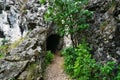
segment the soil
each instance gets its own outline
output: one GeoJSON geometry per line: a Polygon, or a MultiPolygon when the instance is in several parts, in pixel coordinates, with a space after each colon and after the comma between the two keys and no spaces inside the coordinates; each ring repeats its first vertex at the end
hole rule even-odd
{"type": "Polygon", "coordinates": [[[60,54],[55,54],[53,61],[49,66],[48,64],[48,67],[46,69],[45,76],[45,80],[71,80],[68,76],[64,71],[64,65],[63,67],[64,62],[64,58],[59,55],[60,54]]]}

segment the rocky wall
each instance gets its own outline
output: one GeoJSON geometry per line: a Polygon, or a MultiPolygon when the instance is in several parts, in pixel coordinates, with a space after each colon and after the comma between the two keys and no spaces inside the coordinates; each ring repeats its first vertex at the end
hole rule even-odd
{"type": "Polygon", "coordinates": [[[11,52],[6,53],[5,57],[2,59],[0,59],[0,80],[42,80],[43,74],[44,62],[44,58],[46,51],[46,45],[47,29],[48,25],[44,22],[43,17],[44,12],[46,9],[48,4],[42,5],[39,2],[39,0],[0,0],[0,34],[1,32],[0,37],[2,39],[6,38],[9,42],[13,42],[19,39],[20,38],[24,37],[24,40],[19,44],[17,44],[18,46],[12,50],[9,51],[11,52]]]}
{"type": "Polygon", "coordinates": [[[43,5],[42,6],[39,2],[39,0],[0,0],[0,32],[4,34],[2,34],[0,35],[0,39],[1,41],[4,37],[7,41],[12,42],[13,42],[17,40],[22,37],[24,37],[27,33],[28,32],[32,30],[37,26],[46,26],[46,25],[42,23],[45,23],[42,18],[45,10],[46,10],[47,4],[43,5]]]}
{"type": "Polygon", "coordinates": [[[40,80],[41,77],[42,79],[43,73],[43,69],[42,67],[44,59],[46,48],[46,43],[45,45],[46,37],[46,29],[44,28],[35,28],[21,44],[10,52],[9,54],[8,52],[4,59],[1,59],[0,62],[0,80],[8,80],[12,79],[23,80],[40,80]]]}
{"type": "Polygon", "coordinates": [[[120,27],[119,29],[120,25],[120,1],[118,0],[90,0],[90,1],[87,7],[85,8],[89,9],[89,10],[94,12],[93,18],[87,22],[91,23],[90,24],[90,27],[86,30],[81,33],[80,38],[80,39],[85,38],[86,38],[89,43],[90,43],[90,47],[92,48],[91,54],[93,54],[93,56],[97,61],[101,61],[105,62],[111,60],[118,61],[119,63],[120,51],[120,27]]]}

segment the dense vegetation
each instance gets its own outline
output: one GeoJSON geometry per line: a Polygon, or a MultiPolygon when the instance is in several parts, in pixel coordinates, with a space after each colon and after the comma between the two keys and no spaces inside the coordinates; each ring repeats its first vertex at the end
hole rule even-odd
{"type": "Polygon", "coordinates": [[[92,16],[93,12],[89,11],[86,8],[85,10],[85,5],[87,5],[87,0],[49,0],[49,5],[48,9],[45,14],[44,17],[46,21],[52,21],[57,27],[57,32],[62,36],[66,35],[70,35],[71,37],[72,42],[74,47],[76,47],[78,44],[78,40],[77,42],[78,36],[80,31],[89,27],[89,24],[87,23],[88,21],[92,16]]]}
{"type": "Polygon", "coordinates": [[[75,48],[71,47],[64,50],[63,53],[65,60],[65,71],[73,78],[77,80],[120,80],[120,74],[119,69],[120,71],[120,64],[119,66],[115,66],[118,65],[113,61],[109,61],[105,63],[100,63],[95,61],[95,59],[92,59],[92,55],[90,53],[90,48],[89,48],[87,43],[86,42],[82,42],[84,43],[78,44],[80,45],[75,48]]]}
{"type": "Polygon", "coordinates": [[[53,53],[51,51],[47,51],[47,52],[45,56],[45,67],[52,62],[52,61],[54,57],[53,53]]]}
{"type": "MultiPolygon", "coordinates": [[[[92,17],[93,13],[94,12],[88,11],[90,10],[85,9],[86,4],[87,6],[88,0],[48,0],[49,4],[48,10],[46,12],[44,17],[46,21],[53,22],[56,26],[57,24],[57,32],[62,36],[66,35],[70,35],[72,40],[73,46],[63,50],[62,53],[65,59],[65,63],[64,64],[66,73],[70,75],[73,79],[80,80],[120,80],[120,74],[119,69],[120,71],[120,65],[117,65],[117,63],[113,61],[103,62],[98,62],[94,59],[93,59],[91,54],[90,51],[91,50],[88,46],[88,43],[84,41],[81,43],[77,42],[78,38],[78,34],[83,30],[89,27],[89,25],[88,20],[92,17]]],[[[45,3],[45,0],[40,0],[40,3],[45,3]]]]}

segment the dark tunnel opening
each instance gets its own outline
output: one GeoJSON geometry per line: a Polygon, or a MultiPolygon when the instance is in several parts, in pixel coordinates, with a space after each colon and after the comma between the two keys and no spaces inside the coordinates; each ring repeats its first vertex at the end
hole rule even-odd
{"type": "Polygon", "coordinates": [[[5,38],[4,32],[2,31],[0,31],[0,38],[5,38]]]}
{"type": "Polygon", "coordinates": [[[60,36],[57,34],[53,34],[51,35],[47,38],[46,47],[47,51],[49,51],[49,50],[53,53],[54,53],[58,50],[58,46],[60,42],[60,36]]]}

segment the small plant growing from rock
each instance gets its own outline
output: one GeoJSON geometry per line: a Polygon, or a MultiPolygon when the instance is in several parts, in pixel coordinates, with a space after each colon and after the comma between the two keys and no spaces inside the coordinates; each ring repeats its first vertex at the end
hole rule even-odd
{"type": "Polygon", "coordinates": [[[9,51],[9,45],[5,44],[7,45],[1,45],[0,48],[0,53],[5,54],[9,51]]]}
{"type": "Polygon", "coordinates": [[[4,56],[4,54],[2,53],[0,53],[0,58],[1,60],[4,56]]]}
{"type": "Polygon", "coordinates": [[[46,3],[46,0],[39,0],[40,4],[42,4],[46,3]]]}
{"type": "Polygon", "coordinates": [[[45,64],[46,66],[51,63],[54,57],[53,53],[51,51],[47,51],[46,55],[45,56],[45,64]]]}

